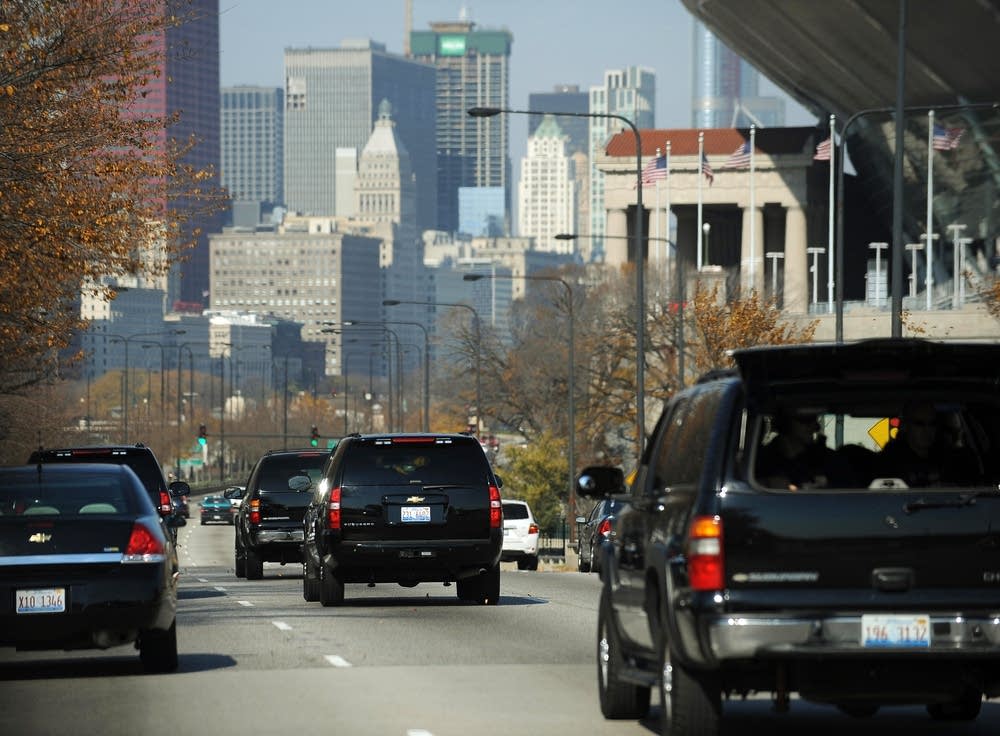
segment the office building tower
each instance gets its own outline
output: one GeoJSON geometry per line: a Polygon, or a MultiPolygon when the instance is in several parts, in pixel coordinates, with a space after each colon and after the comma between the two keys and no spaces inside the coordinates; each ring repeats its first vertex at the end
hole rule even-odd
{"type": "Polygon", "coordinates": [[[347,214],[338,212],[337,182],[338,148],[353,148],[359,152],[368,140],[377,117],[377,107],[383,99],[391,103],[398,136],[409,153],[416,182],[416,226],[418,230],[434,228],[436,194],[435,127],[435,71],[433,66],[386,52],[383,44],[363,40],[343,42],[339,48],[286,49],[284,59],[286,83],[285,110],[285,203],[291,211],[324,216],[347,214]]]}
{"type": "MultiPolygon", "coordinates": [[[[588,93],[580,91],[578,85],[565,84],[555,86],[552,92],[529,93],[528,109],[554,113],[571,113],[585,115],[589,110],[588,93]]],[[[588,117],[558,116],[557,121],[563,132],[567,137],[566,148],[569,155],[579,152],[587,154],[589,150],[588,137],[588,117]]],[[[528,118],[528,136],[533,135],[543,119],[543,115],[533,115],[528,118]]]]}
{"type": "Polygon", "coordinates": [[[455,22],[430,23],[431,30],[410,32],[410,47],[413,58],[434,65],[437,70],[437,83],[434,107],[437,111],[438,211],[438,229],[455,232],[459,225],[459,189],[463,187],[499,187],[505,190],[505,224],[509,225],[511,174],[509,151],[509,120],[503,115],[490,118],[472,118],[466,113],[472,106],[509,107],[509,60],[513,38],[508,30],[478,30],[472,22],[462,20],[455,22]]]}
{"type": "Polygon", "coordinates": [[[233,202],[257,202],[267,211],[283,201],[283,92],[282,88],[251,86],[224,87],[221,91],[221,182],[233,202]]]}
{"type": "Polygon", "coordinates": [[[779,127],[784,125],[784,100],[776,97],[761,97],[759,93],[759,72],[720,41],[700,22],[694,20],[693,65],[693,90],[692,127],[700,129],[717,128],[748,127],[752,124],[762,127],[779,127]]]}
{"type": "MultiPolygon", "coordinates": [[[[196,144],[182,157],[181,164],[197,170],[211,170],[212,176],[200,183],[206,191],[219,188],[220,150],[219,19],[219,0],[191,0],[179,10],[174,0],[148,0],[149,12],[164,14],[176,12],[179,23],[168,25],[154,42],[164,54],[162,73],[149,79],[146,94],[134,109],[133,113],[167,119],[177,115],[177,120],[166,129],[162,140],[165,147],[174,142],[183,149],[193,139],[196,144]]],[[[209,280],[208,234],[220,230],[222,216],[218,213],[206,213],[204,202],[193,202],[180,198],[172,198],[166,202],[169,208],[195,212],[185,224],[183,237],[195,243],[184,262],[173,266],[167,283],[168,305],[179,301],[201,305],[206,302],[209,280]]]]}
{"type": "Polygon", "coordinates": [[[560,233],[576,233],[576,191],[574,162],[567,154],[567,139],[555,117],[548,114],[527,141],[527,156],[522,159],[520,180],[518,187],[518,205],[519,235],[534,237],[536,250],[551,252],[570,253],[574,251],[575,240],[557,240],[554,236],[560,233]]]}
{"type": "MultiPolygon", "coordinates": [[[[638,130],[655,128],[655,73],[650,69],[642,67],[629,67],[624,69],[606,71],[603,85],[591,87],[589,93],[590,113],[622,116],[632,122],[638,130]]],[[[626,127],[623,122],[614,118],[589,118],[590,198],[591,259],[601,260],[605,251],[603,237],[606,231],[606,213],[604,203],[604,175],[594,164],[611,136],[626,127]]]]}

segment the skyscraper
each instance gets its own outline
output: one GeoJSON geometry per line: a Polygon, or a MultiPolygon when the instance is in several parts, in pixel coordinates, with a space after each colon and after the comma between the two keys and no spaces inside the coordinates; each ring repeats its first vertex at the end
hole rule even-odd
{"type": "Polygon", "coordinates": [[[577,232],[574,163],[567,153],[567,137],[553,115],[547,115],[527,141],[528,155],[522,160],[518,202],[519,235],[534,237],[537,251],[572,253],[575,241],[555,240],[555,234],[577,232]]]}
{"type": "MultiPolygon", "coordinates": [[[[629,67],[624,69],[605,71],[604,85],[591,87],[589,95],[590,113],[619,115],[631,121],[639,130],[655,128],[655,73],[650,69],[642,67],[629,67]]],[[[625,127],[622,122],[613,118],[589,118],[590,164],[590,212],[591,258],[598,260],[603,259],[604,248],[603,237],[606,231],[606,213],[604,205],[604,174],[598,170],[594,164],[610,136],[625,127]]]]}
{"type": "Polygon", "coordinates": [[[776,97],[761,97],[759,93],[759,72],[720,41],[700,22],[694,21],[693,65],[693,85],[692,128],[749,127],[752,123],[762,127],[784,126],[784,101],[776,97]]]}
{"type": "Polygon", "coordinates": [[[489,118],[471,118],[466,111],[475,106],[509,107],[509,60],[513,36],[508,30],[476,30],[473,22],[461,20],[456,22],[431,23],[431,31],[413,31],[410,35],[410,49],[414,58],[434,65],[437,70],[435,105],[437,112],[438,199],[437,216],[439,229],[455,232],[459,224],[458,192],[461,187],[502,187],[506,192],[505,219],[509,223],[511,168],[509,153],[509,124],[506,115],[489,118]]]}
{"type": "Polygon", "coordinates": [[[233,200],[258,202],[273,205],[282,203],[283,191],[283,92],[282,88],[250,86],[224,87],[221,92],[221,181],[233,200]]]}
{"type": "MultiPolygon", "coordinates": [[[[528,109],[551,112],[587,114],[589,105],[588,94],[580,91],[579,86],[574,84],[563,84],[555,86],[552,92],[529,93],[528,109]]],[[[588,118],[582,117],[563,116],[558,118],[559,126],[567,136],[567,154],[571,155],[577,152],[587,154],[589,150],[588,137],[588,118]]],[[[541,123],[543,116],[529,116],[528,135],[532,135],[541,123]]]]}
{"type": "Polygon", "coordinates": [[[432,66],[386,52],[385,45],[366,40],[343,41],[340,48],[320,49],[285,49],[286,96],[285,101],[285,203],[292,210],[306,214],[337,215],[337,148],[352,147],[359,152],[368,140],[377,117],[377,107],[383,99],[391,103],[398,136],[409,153],[416,181],[416,224],[419,230],[434,228],[436,192],[435,141],[435,70],[432,66]]]}

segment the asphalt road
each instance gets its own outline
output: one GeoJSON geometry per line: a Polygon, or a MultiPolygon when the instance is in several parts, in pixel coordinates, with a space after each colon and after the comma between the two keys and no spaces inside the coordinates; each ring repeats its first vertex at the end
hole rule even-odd
{"type": "MultiPolygon", "coordinates": [[[[237,580],[232,573],[232,529],[228,526],[201,526],[195,518],[180,534],[183,573],[178,628],[180,667],[176,674],[143,675],[136,652],[128,647],[99,652],[0,652],[0,734],[130,734],[157,735],[314,733],[391,736],[435,736],[479,734],[658,734],[658,703],[644,721],[606,721],[600,714],[596,693],[594,641],[599,583],[597,576],[570,572],[503,571],[500,605],[487,607],[458,602],[454,587],[422,585],[416,587],[348,585],[346,605],[330,609],[302,600],[299,568],[267,564],[263,581],[237,580]]],[[[793,700],[790,714],[774,715],[767,697],[727,703],[725,734],[907,734],[983,736],[1000,732],[1000,704],[988,703],[974,725],[947,726],[930,720],[922,708],[887,708],[869,720],[852,720],[833,709],[793,700]]]]}

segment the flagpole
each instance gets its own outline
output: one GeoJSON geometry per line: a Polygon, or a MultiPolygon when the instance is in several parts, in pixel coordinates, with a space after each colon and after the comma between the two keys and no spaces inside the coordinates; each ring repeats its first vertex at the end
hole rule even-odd
{"type": "Polygon", "coordinates": [[[699,130],[698,141],[697,176],[698,185],[697,190],[697,217],[696,240],[696,251],[697,255],[696,262],[697,270],[700,272],[702,268],[702,235],[703,201],[702,189],[704,150],[704,133],[699,130]]]}
{"type": "Polygon", "coordinates": [[[831,114],[829,119],[830,131],[830,154],[828,196],[828,245],[827,249],[828,257],[828,313],[834,313],[834,294],[835,286],[834,263],[834,231],[835,211],[834,200],[835,126],[835,115],[831,114]]]}
{"type": "Polygon", "coordinates": [[[932,297],[933,279],[932,274],[933,208],[933,163],[934,159],[933,142],[935,113],[933,109],[928,111],[928,157],[927,180],[926,229],[926,258],[925,265],[926,269],[925,276],[926,308],[929,312],[932,307],[932,297]]]}
{"type": "MultiPolygon", "coordinates": [[[[654,217],[655,230],[654,235],[656,239],[656,258],[657,266],[661,265],[660,220],[660,211],[659,207],[660,201],[660,181],[658,177],[656,180],[655,194],[654,217]]],[[[657,147],[654,160],[658,160],[661,154],[661,150],[657,147]]]]}
{"type": "Polygon", "coordinates": [[[750,182],[750,236],[749,240],[750,254],[750,262],[749,266],[750,278],[750,291],[753,292],[756,288],[755,270],[756,256],[756,246],[755,242],[756,228],[755,183],[755,161],[754,157],[755,145],[755,125],[751,123],[750,130],[750,140],[749,144],[750,166],[749,170],[750,182]]]}
{"type": "MultiPolygon", "coordinates": [[[[671,240],[670,179],[670,169],[671,141],[667,140],[665,144],[665,188],[666,200],[664,209],[665,213],[665,226],[666,232],[663,237],[668,241],[671,240]]],[[[669,253],[669,242],[663,242],[666,263],[665,276],[669,284],[669,265],[671,261],[671,257],[669,253]]],[[[676,268],[677,256],[675,252],[672,258],[676,268]]]]}

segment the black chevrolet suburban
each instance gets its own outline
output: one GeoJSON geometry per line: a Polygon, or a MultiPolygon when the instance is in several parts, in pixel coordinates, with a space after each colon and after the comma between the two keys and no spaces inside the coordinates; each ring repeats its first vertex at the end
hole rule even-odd
{"type": "MultiPolygon", "coordinates": [[[[854,717],[869,717],[884,705],[921,704],[935,720],[973,720],[985,699],[1000,696],[1000,344],[963,344],[901,338],[842,344],[763,347],[734,351],[736,370],[714,374],[670,399],[650,436],[611,540],[602,545],[603,586],[598,615],[597,664],[600,707],[607,718],[640,718],[647,713],[652,688],[658,688],[663,711],[662,732],[674,736],[720,732],[724,699],[769,691],[779,711],[789,706],[791,696],[835,706],[854,717]],[[795,454],[776,451],[795,444],[778,438],[785,430],[809,439],[795,454]],[[815,465],[806,475],[801,467],[807,458],[815,465]]],[[[580,494],[598,497],[602,490],[589,478],[581,478],[580,494]]]]}
{"type": "Polygon", "coordinates": [[[305,515],[303,595],[306,601],[320,601],[325,607],[342,604],[346,583],[397,583],[407,588],[426,582],[456,583],[458,599],[492,605],[498,603],[500,586],[500,561],[503,527],[499,480],[495,475],[477,438],[461,434],[415,434],[350,435],[339,442],[305,515]]]}

